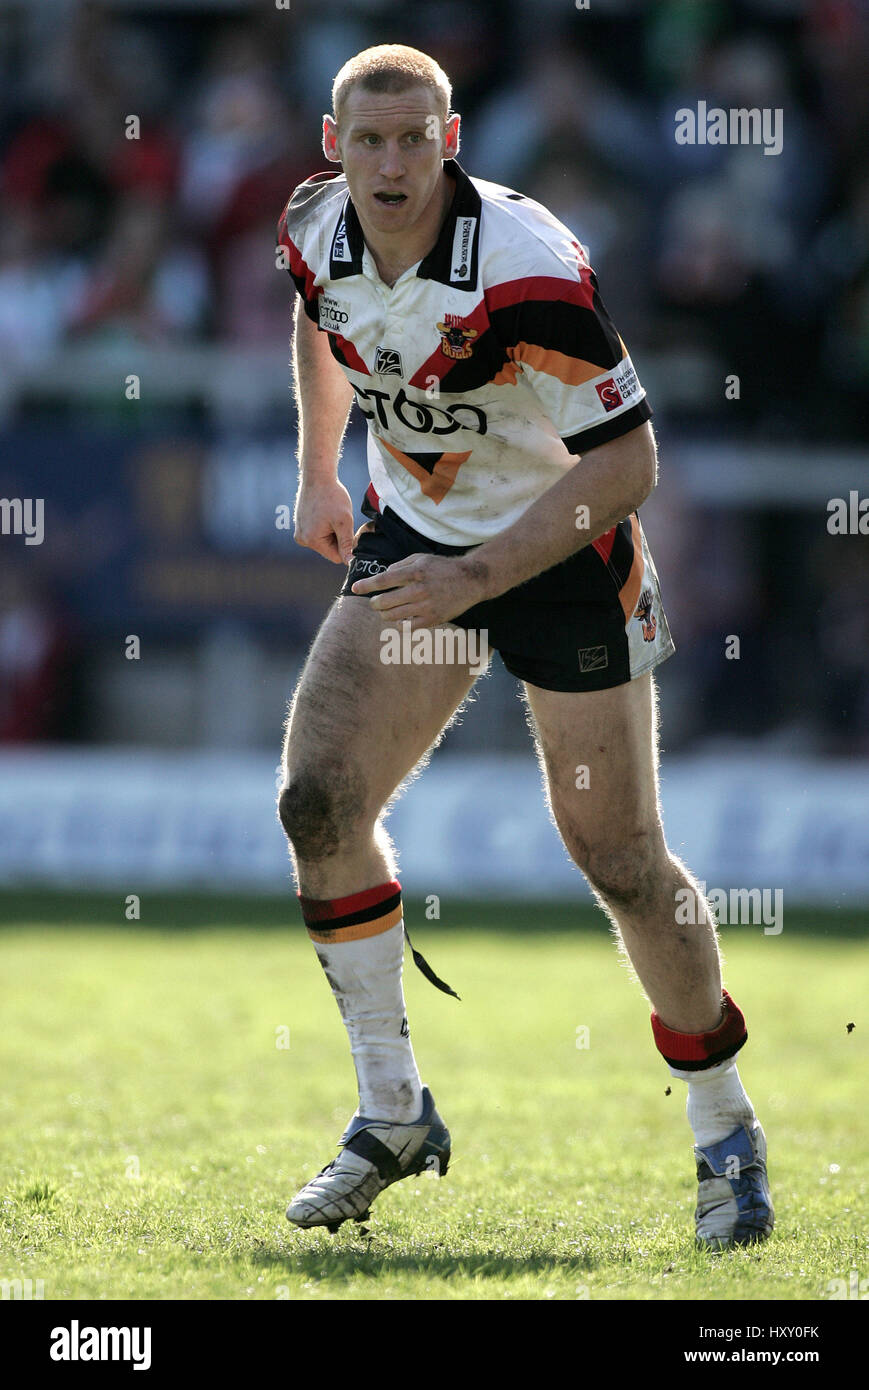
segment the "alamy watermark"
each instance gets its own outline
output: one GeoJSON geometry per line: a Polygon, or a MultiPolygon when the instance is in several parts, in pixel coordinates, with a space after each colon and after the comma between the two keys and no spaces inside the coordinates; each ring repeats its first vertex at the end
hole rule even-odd
{"type": "Polygon", "coordinates": [[[857,1269],[851,1269],[847,1281],[840,1277],[828,1281],[826,1287],[827,1297],[831,1300],[852,1300],[865,1301],[869,1300],[869,1278],[861,1277],[857,1269]]]}
{"type": "Polygon", "coordinates": [[[413,630],[410,620],[404,620],[399,627],[385,627],[380,634],[381,646],[380,659],[383,664],[416,665],[467,665],[474,676],[481,676],[488,666],[488,629],[467,629],[449,625],[413,630]]]}
{"type": "Polygon", "coordinates": [[[705,920],[707,903],[717,917],[719,924],[764,925],[764,934],[776,935],[781,933],[783,925],[783,889],[733,888],[728,891],[719,887],[707,891],[705,882],[699,882],[696,893],[692,888],[677,888],[675,918],[677,925],[696,925],[705,920]]]}
{"type": "Polygon", "coordinates": [[[44,499],[20,498],[0,498],[0,535],[24,535],[26,545],[41,545],[44,539],[44,499]]]}
{"type": "Polygon", "coordinates": [[[0,1283],[0,1300],[5,1301],[31,1301],[44,1299],[44,1280],[40,1278],[34,1281],[30,1278],[1,1278],[0,1283]]]}
{"type": "Polygon", "coordinates": [[[150,1369],[151,1363],[151,1327],[125,1326],[81,1326],[78,1319],[73,1319],[69,1326],[59,1325],[52,1329],[49,1356],[54,1361],[116,1361],[131,1362],[134,1371],[150,1369]]]}
{"type": "Polygon", "coordinates": [[[675,142],[682,145],[739,145],[762,144],[765,155],[779,155],[783,147],[783,108],[709,108],[704,100],[699,100],[696,109],[681,108],[675,112],[675,142]]]}
{"type": "Polygon", "coordinates": [[[869,535],[869,497],[862,498],[857,490],[851,489],[847,498],[833,497],[827,503],[827,532],[833,534],[869,535]]]}

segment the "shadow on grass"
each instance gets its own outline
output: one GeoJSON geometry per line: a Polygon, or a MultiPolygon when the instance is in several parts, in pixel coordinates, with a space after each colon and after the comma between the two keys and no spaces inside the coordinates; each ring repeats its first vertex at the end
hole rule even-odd
{"type": "Polygon", "coordinates": [[[386,1238],[373,1236],[356,1238],[361,1242],[357,1249],[344,1244],[300,1250],[297,1254],[261,1245],[250,1254],[251,1263],[288,1275],[311,1277],[323,1280],[338,1279],[348,1282],[359,1276],[373,1277],[385,1274],[416,1274],[444,1280],[454,1276],[470,1278],[511,1279],[524,1275],[581,1275],[605,1266],[613,1267],[612,1254],[593,1255],[581,1252],[571,1255],[542,1254],[512,1255],[488,1253],[484,1250],[472,1255],[455,1255],[436,1241],[428,1249],[413,1253],[397,1251],[385,1245],[386,1238]]]}

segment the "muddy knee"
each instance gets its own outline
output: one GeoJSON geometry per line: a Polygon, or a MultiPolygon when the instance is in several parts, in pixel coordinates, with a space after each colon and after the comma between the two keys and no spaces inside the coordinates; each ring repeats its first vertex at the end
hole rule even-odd
{"type": "Polygon", "coordinates": [[[612,908],[635,912],[642,909],[654,895],[658,885],[662,860],[660,839],[656,833],[641,833],[622,843],[584,845],[580,856],[573,856],[590,883],[612,908]]]}
{"type": "Polygon", "coordinates": [[[345,771],[318,769],[315,773],[302,772],[294,776],[280,793],[278,804],[279,819],[297,857],[305,861],[316,861],[335,854],[357,828],[362,817],[362,791],[359,780],[345,771]]]}

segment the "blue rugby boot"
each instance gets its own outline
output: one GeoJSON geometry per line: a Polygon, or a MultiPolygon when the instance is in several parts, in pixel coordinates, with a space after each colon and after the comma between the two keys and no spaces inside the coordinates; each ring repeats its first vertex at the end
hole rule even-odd
{"type": "Polygon", "coordinates": [[[720,1249],[762,1241],[771,1234],[774,1224],[774,1211],[769,1188],[766,1167],[767,1151],[765,1133],[756,1119],[750,1127],[740,1126],[729,1136],[715,1144],[693,1148],[697,1164],[698,1196],[695,1217],[697,1243],[711,1249],[720,1249]]]}
{"type": "Polygon", "coordinates": [[[437,1111],[431,1092],[422,1087],[423,1108],[419,1120],[406,1124],[355,1116],[340,1139],[341,1153],[296,1195],[286,1212],[289,1222],[303,1228],[323,1226],[334,1233],[346,1219],[361,1222],[368,1218],[371,1203],[386,1187],[408,1176],[430,1171],[441,1177],[447,1172],[451,1151],[450,1134],[437,1111]]]}

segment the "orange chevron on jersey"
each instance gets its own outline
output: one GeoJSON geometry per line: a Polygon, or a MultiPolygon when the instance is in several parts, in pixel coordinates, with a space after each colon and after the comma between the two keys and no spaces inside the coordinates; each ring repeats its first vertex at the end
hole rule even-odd
{"type": "Polygon", "coordinates": [[[427,457],[419,454],[413,457],[397,449],[387,441],[382,440],[383,445],[395,459],[419,481],[423,494],[431,498],[436,505],[440,503],[453,484],[459,468],[471,455],[471,451],[460,453],[444,453],[427,457]],[[425,465],[431,459],[430,467],[425,465]]]}

